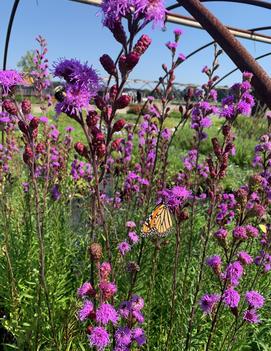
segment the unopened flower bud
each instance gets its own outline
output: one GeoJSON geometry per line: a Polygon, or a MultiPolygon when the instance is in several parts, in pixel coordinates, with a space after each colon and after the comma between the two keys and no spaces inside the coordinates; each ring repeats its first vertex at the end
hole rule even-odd
{"type": "Polygon", "coordinates": [[[128,71],[130,71],[136,66],[139,61],[140,57],[137,52],[131,52],[131,53],[127,55],[126,60],[126,67],[128,71]]]}
{"type": "Polygon", "coordinates": [[[96,243],[92,243],[89,248],[89,252],[91,259],[92,260],[96,262],[100,261],[102,257],[102,246],[100,244],[96,243]]]}
{"type": "Polygon", "coordinates": [[[122,140],[121,138],[114,140],[111,145],[112,149],[114,150],[118,150],[120,146],[120,144],[122,140]]]}
{"type": "Polygon", "coordinates": [[[122,130],[126,123],[127,122],[123,119],[121,119],[116,122],[115,123],[113,126],[112,132],[115,133],[113,132],[118,132],[122,130]]]}
{"type": "Polygon", "coordinates": [[[27,134],[28,130],[28,126],[25,124],[26,123],[20,120],[18,123],[18,125],[19,129],[23,132],[21,133],[27,134]]]}
{"type": "Polygon", "coordinates": [[[89,128],[91,128],[97,125],[98,121],[99,121],[99,117],[96,111],[92,111],[88,112],[88,114],[86,118],[86,122],[89,128]]]}
{"type": "Polygon", "coordinates": [[[75,149],[77,153],[81,156],[87,157],[88,155],[88,150],[86,146],[82,143],[81,142],[77,142],[74,146],[75,149]]]}
{"type": "Polygon", "coordinates": [[[3,109],[7,111],[9,114],[13,115],[17,115],[17,108],[15,104],[12,100],[7,99],[5,100],[4,100],[2,105],[3,109]]]}
{"type": "Polygon", "coordinates": [[[23,155],[23,159],[26,164],[30,163],[29,162],[33,157],[33,152],[30,146],[31,145],[26,145],[25,148],[23,155]]]}
{"type": "Polygon", "coordinates": [[[99,158],[103,158],[105,156],[106,152],[106,145],[102,143],[103,144],[99,144],[96,149],[97,155],[99,158]]]}
{"type": "Polygon", "coordinates": [[[37,129],[39,124],[39,118],[35,117],[34,116],[31,120],[29,125],[32,130],[37,129]]]}
{"type": "Polygon", "coordinates": [[[125,75],[127,70],[126,61],[126,57],[125,55],[121,55],[119,61],[119,69],[123,77],[125,75]]]}
{"type": "Polygon", "coordinates": [[[28,99],[24,99],[21,103],[21,107],[23,114],[25,114],[26,115],[31,113],[31,101],[28,99]]]}
{"type": "Polygon", "coordinates": [[[105,139],[105,137],[103,133],[101,132],[99,132],[95,134],[95,142],[98,143],[103,143],[105,139]]]}
{"type": "Polygon", "coordinates": [[[122,109],[128,106],[130,102],[131,99],[130,96],[126,95],[122,95],[116,102],[116,108],[118,109],[122,109]]]}
{"type": "Polygon", "coordinates": [[[108,74],[115,76],[117,74],[116,67],[114,62],[109,55],[105,54],[104,55],[100,57],[100,61],[103,67],[108,74]]]}
{"type": "Polygon", "coordinates": [[[121,23],[122,22],[115,22],[113,26],[110,29],[113,34],[114,38],[125,47],[126,47],[127,38],[126,35],[125,31],[121,23]]]}
{"type": "Polygon", "coordinates": [[[98,108],[98,110],[99,108],[102,112],[106,106],[104,99],[100,96],[96,96],[94,100],[96,105],[98,108]]]}
{"type": "Polygon", "coordinates": [[[92,324],[91,326],[90,324],[88,327],[87,325],[86,332],[88,335],[91,335],[93,328],[92,324]]]}
{"type": "Polygon", "coordinates": [[[115,97],[116,97],[118,93],[118,89],[116,85],[113,85],[110,89],[109,94],[111,99],[115,99],[115,97]]]}
{"type": "Polygon", "coordinates": [[[36,146],[36,152],[40,154],[44,152],[45,150],[45,145],[42,143],[38,143],[36,146]]]}
{"type": "Polygon", "coordinates": [[[227,137],[229,134],[231,130],[231,127],[228,125],[224,125],[222,128],[222,132],[225,137],[227,137]]]}
{"type": "Polygon", "coordinates": [[[133,49],[133,53],[134,52],[138,53],[139,56],[143,55],[148,48],[152,41],[149,36],[145,35],[142,35],[140,39],[138,41],[133,49]]]}
{"type": "Polygon", "coordinates": [[[221,157],[222,151],[217,138],[213,138],[211,139],[213,147],[213,148],[215,155],[219,158],[221,157]]]}

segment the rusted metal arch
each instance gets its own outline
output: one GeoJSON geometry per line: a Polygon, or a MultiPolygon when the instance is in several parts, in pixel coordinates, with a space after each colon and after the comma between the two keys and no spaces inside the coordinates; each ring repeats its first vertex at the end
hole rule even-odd
{"type": "MultiPolygon", "coordinates": [[[[186,56],[186,61],[191,57],[198,53],[199,52],[212,45],[217,42],[214,41],[214,40],[210,42],[201,46],[186,56]]],[[[266,29],[271,29],[271,26],[267,26],[269,27],[259,27],[251,29],[248,30],[251,31],[255,32],[260,31],[266,29]]],[[[270,52],[269,54],[265,54],[254,59],[256,60],[260,59],[271,54],[270,52]]],[[[235,69],[238,70],[238,68],[235,69]]]]}
{"type": "Polygon", "coordinates": [[[4,53],[3,62],[3,70],[6,70],[7,59],[9,44],[12,27],[13,23],[16,13],[20,0],[15,0],[13,5],[9,21],[8,26],[5,43],[4,53]]]}
{"type": "MultiPolygon", "coordinates": [[[[267,1],[255,0],[201,0],[201,2],[213,2],[217,1],[222,2],[228,2],[239,3],[244,4],[251,5],[267,9],[271,9],[271,3],[265,2],[267,1]]],[[[180,6],[179,3],[176,3],[172,5],[167,7],[167,10],[170,11],[180,6]]]]}
{"type": "MultiPolygon", "coordinates": [[[[214,87],[221,83],[221,82],[235,72],[239,70],[238,66],[237,68],[233,69],[219,79],[215,82],[214,87]]],[[[255,61],[256,59],[257,61],[268,56],[271,56],[271,52],[268,52],[268,53],[261,55],[257,57],[255,57],[255,61]]]]}
{"type": "Polygon", "coordinates": [[[269,108],[271,108],[271,80],[269,76],[253,57],[241,44],[219,20],[205,7],[202,4],[199,0],[178,0],[179,4],[185,8],[204,28],[220,46],[242,72],[247,71],[252,72],[253,74],[252,84],[262,101],[266,103],[269,108]]]}

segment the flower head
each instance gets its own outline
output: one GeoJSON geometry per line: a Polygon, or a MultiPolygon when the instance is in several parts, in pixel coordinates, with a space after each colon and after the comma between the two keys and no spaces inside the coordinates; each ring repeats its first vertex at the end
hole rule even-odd
{"type": "Polygon", "coordinates": [[[101,280],[106,280],[108,279],[111,272],[111,267],[110,263],[106,262],[103,262],[100,266],[100,270],[101,280]]]}
{"type": "Polygon", "coordinates": [[[94,308],[93,303],[91,301],[87,300],[85,300],[83,307],[80,309],[79,314],[79,320],[82,321],[86,320],[92,313],[94,308]]]}
{"type": "Polygon", "coordinates": [[[107,323],[112,322],[114,325],[117,324],[119,318],[117,312],[113,306],[107,303],[103,303],[98,309],[97,307],[96,316],[96,321],[104,325],[109,324],[107,323]]]}
{"type": "Polygon", "coordinates": [[[253,259],[247,252],[243,251],[240,251],[238,255],[238,259],[242,264],[247,265],[253,263],[253,259]]]}
{"type": "Polygon", "coordinates": [[[250,307],[250,308],[255,309],[261,308],[264,304],[265,300],[263,296],[259,293],[256,291],[248,291],[245,296],[246,300],[250,307]]]}
{"type": "Polygon", "coordinates": [[[78,288],[77,293],[78,297],[82,298],[83,297],[93,294],[94,290],[92,286],[89,282],[85,282],[85,284],[84,282],[80,288],[78,288]]]}
{"type": "Polygon", "coordinates": [[[115,284],[111,282],[103,281],[99,284],[99,287],[101,291],[102,295],[105,300],[109,300],[117,291],[117,288],[115,284]]]}
{"type": "Polygon", "coordinates": [[[138,327],[139,328],[135,328],[132,330],[132,334],[133,338],[137,343],[139,347],[143,345],[146,341],[146,337],[145,336],[144,331],[143,329],[138,327]]]}
{"type": "Polygon", "coordinates": [[[110,343],[109,335],[107,331],[102,327],[94,327],[92,330],[90,335],[89,336],[90,345],[92,346],[96,346],[98,351],[103,351],[106,346],[110,343]]]}
{"type": "Polygon", "coordinates": [[[54,65],[54,76],[64,79],[67,83],[75,86],[80,89],[82,88],[89,92],[91,97],[95,96],[100,86],[100,79],[97,74],[95,70],[91,67],[87,65],[87,63],[82,64],[79,60],[73,59],[67,60],[69,59],[61,59],[56,63],[54,65]]]}
{"type": "Polygon", "coordinates": [[[118,249],[121,255],[124,256],[125,256],[125,254],[131,250],[131,246],[125,241],[123,242],[122,242],[118,245],[118,249]]]}
{"type": "Polygon", "coordinates": [[[130,306],[132,310],[141,311],[139,310],[143,309],[144,305],[144,299],[141,297],[137,295],[133,295],[130,301],[130,306]]]}
{"type": "Polygon", "coordinates": [[[128,235],[129,239],[132,244],[136,244],[139,240],[139,238],[137,234],[135,233],[137,232],[129,232],[128,235]]]}
{"type": "Polygon", "coordinates": [[[229,264],[226,270],[225,277],[225,279],[229,281],[229,283],[233,286],[235,286],[239,284],[239,280],[243,274],[243,268],[240,262],[236,261],[234,262],[229,264]]]}
{"type": "Polygon", "coordinates": [[[116,342],[118,346],[128,346],[131,342],[132,335],[131,330],[127,327],[119,327],[116,332],[115,335],[116,342]]]}
{"type": "Polygon", "coordinates": [[[231,308],[235,308],[237,307],[240,300],[240,296],[238,292],[232,288],[230,288],[226,290],[223,295],[223,299],[224,303],[230,307],[231,308]]]}
{"type": "Polygon", "coordinates": [[[136,226],[135,222],[131,221],[127,221],[126,223],[126,227],[130,229],[132,229],[136,227],[136,226]]]}
{"type": "Polygon", "coordinates": [[[20,73],[14,70],[0,70],[0,86],[2,89],[3,95],[8,95],[15,86],[20,85],[25,85],[26,83],[20,73]]]}
{"type": "Polygon", "coordinates": [[[254,324],[259,323],[259,318],[256,311],[252,309],[251,309],[244,311],[243,319],[249,323],[250,323],[254,324]]]}
{"type": "Polygon", "coordinates": [[[220,297],[218,294],[207,294],[203,296],[202,297],[200,301],[200,307],[205,314],[210,314],[212,311],[217,302],[219,301],[220,297]]]}

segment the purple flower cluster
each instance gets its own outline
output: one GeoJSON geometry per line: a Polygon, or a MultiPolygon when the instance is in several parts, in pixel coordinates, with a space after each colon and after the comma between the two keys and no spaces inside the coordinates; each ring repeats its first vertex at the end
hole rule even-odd
{"type": "Polygon", "coordinates": [[[153,21],[154,25],[160,24],[163,25],[164,23],[166,11],[163,0],[103,0],[102,5],[102,9],[104,18],[103,21],[104,25],[112,29],[116,23],[120,22],[122,18],[129,16],[134,16],[134,18],[139,20],[143,18],[146,22],[153,21]]]}
{"type": "Polygon", "coordinates": [[[2,94],[5,96],[13,92],[14,88],[19,85],[26,85],[26,83],[23,78],[21,74],[14,70],[0,70],[0,86],[2,90],[2,94]]]}
{"type": "Polygon", "coordinates": [[[201,101],[196,104],[193,108],[191,118],[191,128],[195,130],[196,130],[198,136],[198,140],[203,140],[207,138],[207,134],[203,130],[212,126],[212,121],[210,118],[211,115],[217,113],[218,109],[214,106],[212,106],[209,102],[205,101],[201,101]]]}
{"type": "Polygon", "coordinates": [[[65,97],[62,101],[57,103],[56,108],[57,113],[64,112],[71,116],[75,115],[84,108],[88,107],[91,99],[96,96],[97,93],[100,86],[100,80],[96,72],[93,68],[88,66],[87,63],[83,64],[79,61],[74,59],[69,60],[67,59],[61,59],[56,63],[54,65],[54,76],[62,78],[66,81],[65,87],[65,97]]]}
{"type": "Polygon", "coordinates": [[[191,195],[191,191],[186,188],[187,187],[181,186],[175,186],[170,189],[165,189],[159,192],[160,195],[163,200],[172,210],[176,210],[182,208],[185,203],[190,199],[191,195]]]}
{"type": "Polygon", "coordinates": [[[109,301],[116,292],[116,288],[115,284],[109,281],[111,270],[111,264],[104,262],[98,266],[99,274],[98,290],[96,291],[90,283],[86,282],[78,289],[77,294],[79,298],[83,299],[83,305],[78,314],[79,320],[83,322],[91,321],[91,324],[87,327],[87,331],[90,345],[102,351],[111,343],[110,336],[110,325],[114,325],[116,329],[112,336],[115,342],[115,346],[114,350],[130,350],[135,342],[140,348],[146,341],[144,330],[137,326],[145,321],[142,312],[144,305],[144,300],[140,297],[136,295],[132,296],[131,300],[122,302],[117,310],[109,301]],[[97,308],[90,298],[96,301],[97,297],[100,303],[97,308]]]}
{"type": "Polygon", "coordinates": [[[251,87],[250,81],[251,79],[246,72],[243,75],[243,82],[239,84],[234,84],[231,89],[231,95],[230,95],[222,100],[222,107],[220,112],[220,116],[225,118],[229,121],[232,122],[236,119],[238,115],[243,114],[241,115],[250,116],[251,110],[255,103],[254,98],[250,93],[251,87]]]}

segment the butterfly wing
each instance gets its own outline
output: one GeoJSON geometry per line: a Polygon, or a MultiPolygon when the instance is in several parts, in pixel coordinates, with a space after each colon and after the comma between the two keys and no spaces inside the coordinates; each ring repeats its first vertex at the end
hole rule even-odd
{"type": "Polygon", "coordinates": [[[170,212],[168,208],[164,205],[163,204],[163,208],[159,211],[161,212],[157,215],[155,226],[155,231],[158,236],[162,237],[167,235],[171,229],[173,225],[173,224],[170,212]]]}
{"type": "Polygon", "coordinates": [[[171,215],[167,206],[163,204],[158,204],[153,211],[147,219],[143,225],[141,231],[142,235],[146,237],[152,234],[158,234],[156,235],[163,237],[169,232],[173,225],[171,215]]]}
{"type": "Polygon", "coordinates": [[[267,228],[266,225],[262,224],[260,224],[259,227],[264,234],[268,233],[267,232],[267,228]]]}

